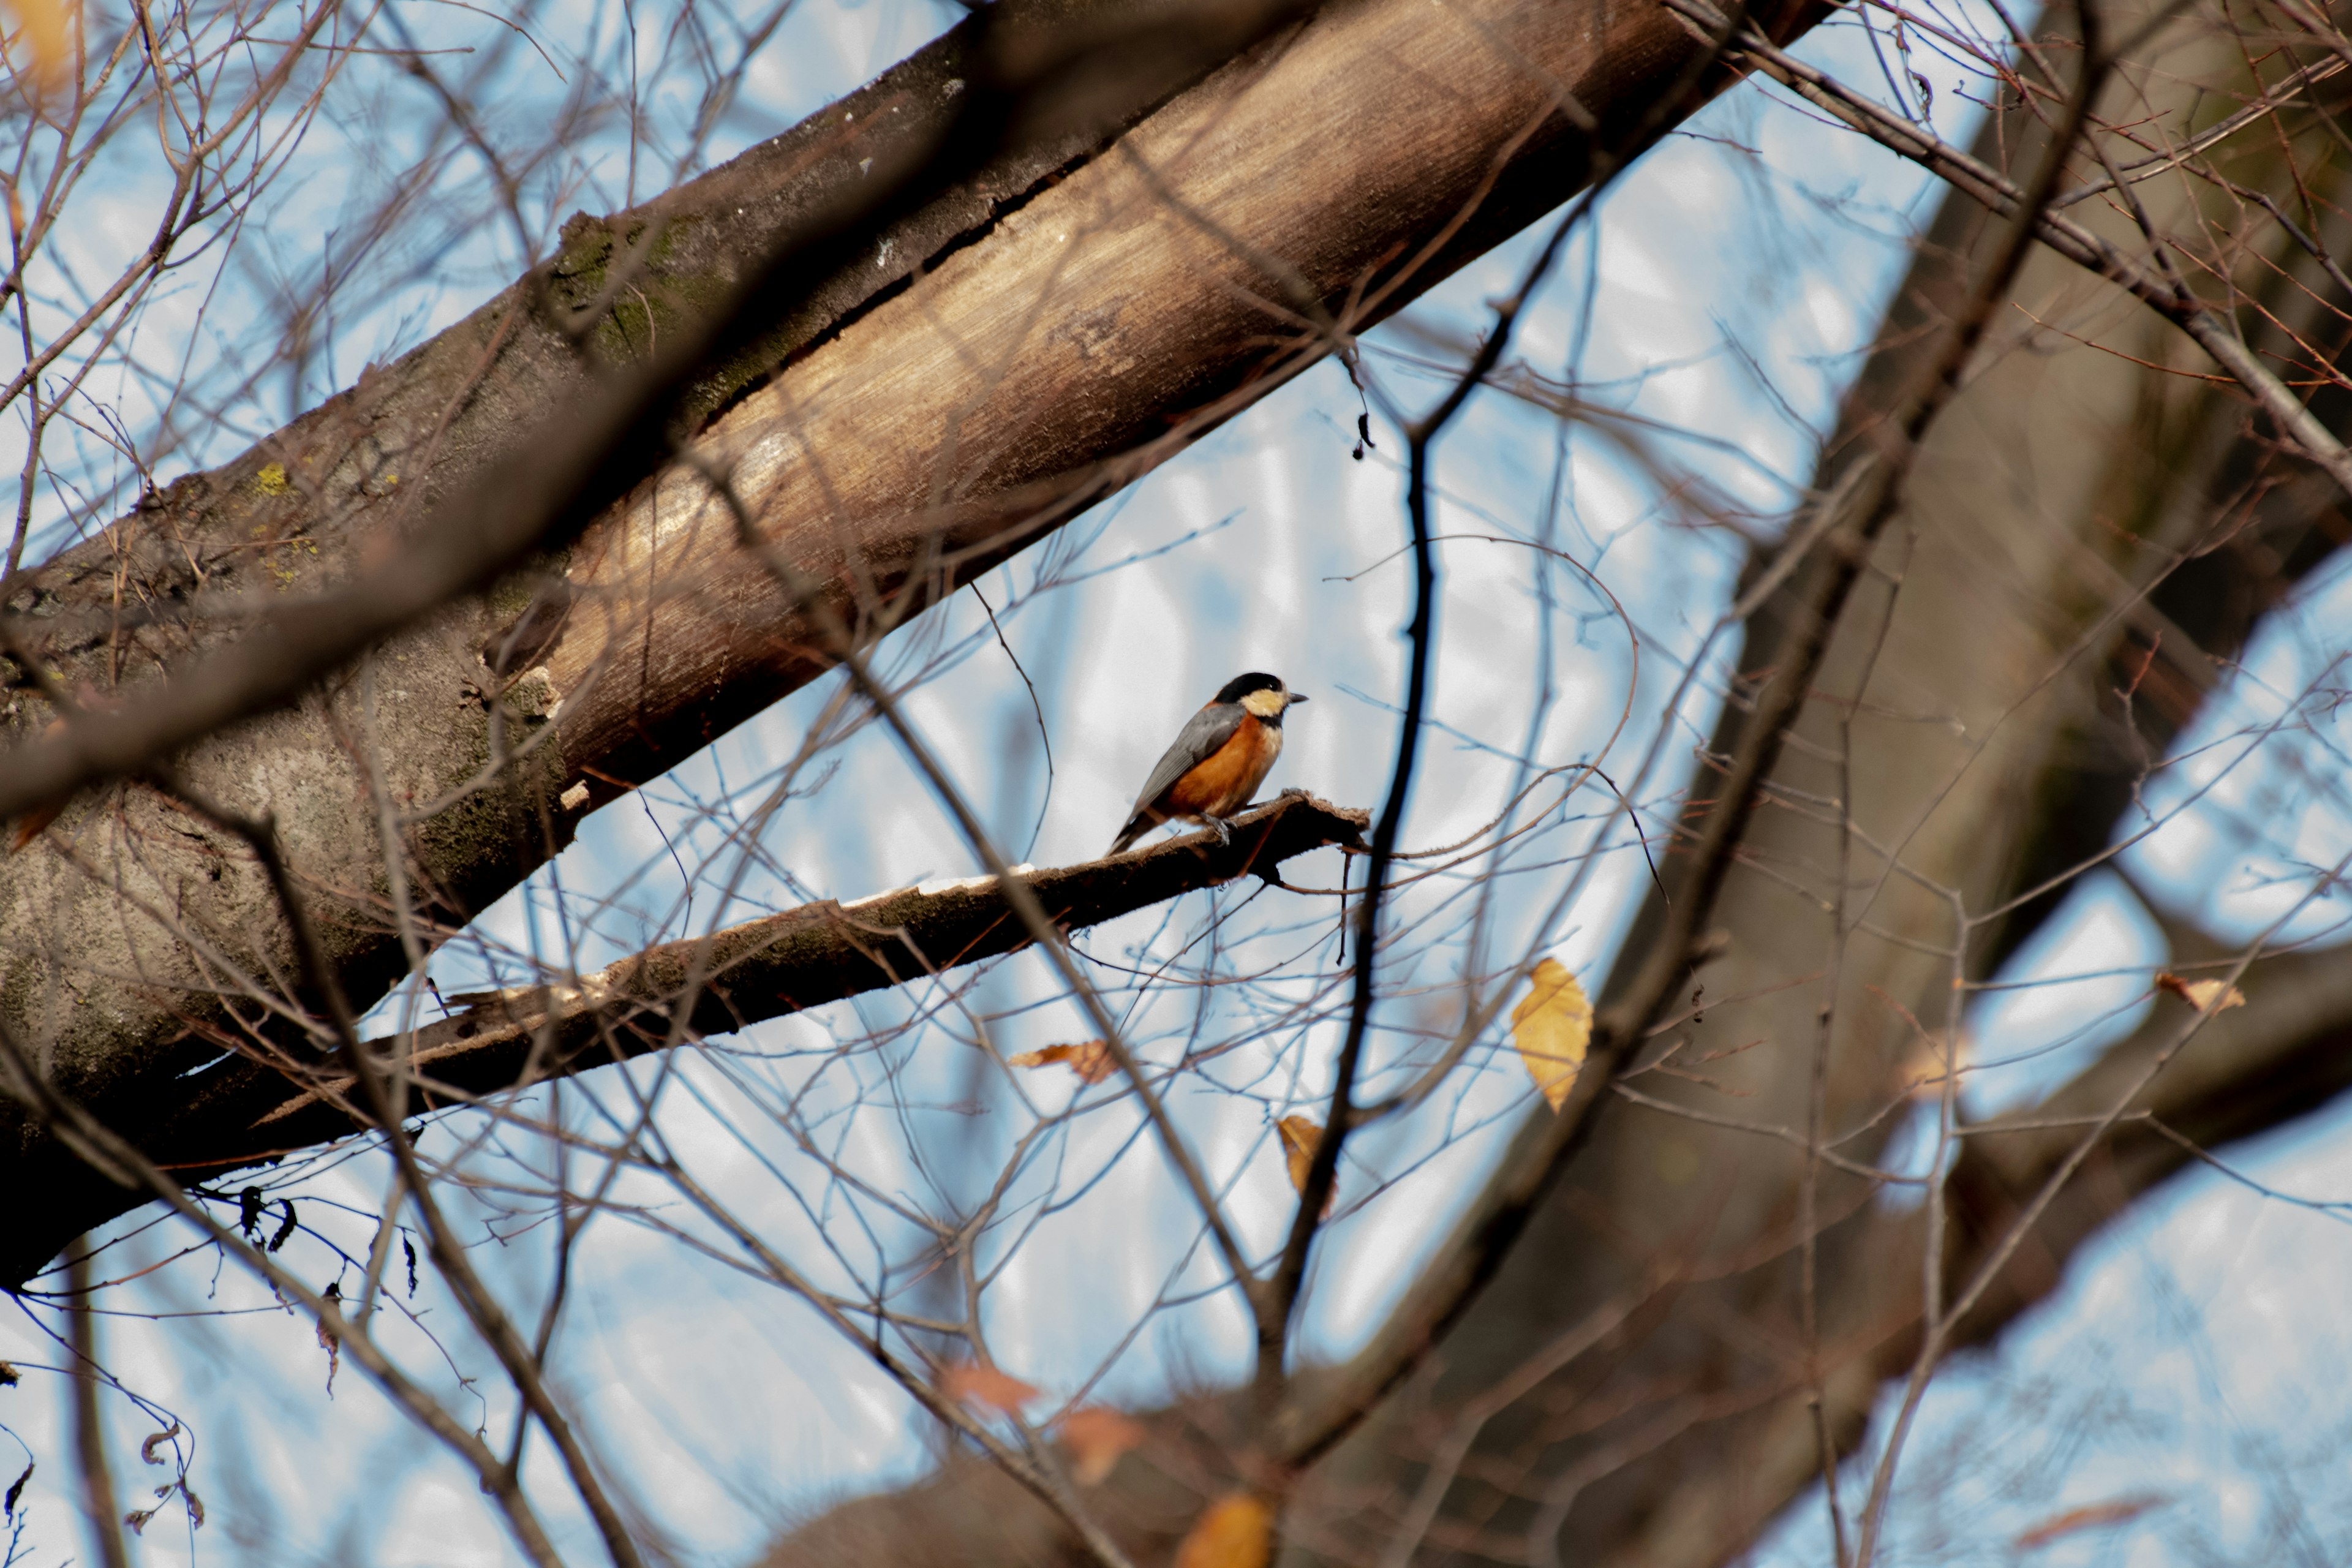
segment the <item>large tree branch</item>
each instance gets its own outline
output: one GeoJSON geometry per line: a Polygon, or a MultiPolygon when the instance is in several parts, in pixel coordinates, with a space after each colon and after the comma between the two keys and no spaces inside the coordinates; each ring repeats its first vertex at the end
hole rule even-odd
{"type": "MultiPolygon", "coordinates": [[[[572,983],[520,987],[478,999],[430,1025],[367,1045],[369,1058],[401,1066],[417,1084],[412,1110],[431,1110],[520,1088],[871,991],[900,987],[1027,946],[1030,938],[989,877],[883,893],[845,905],[827,900],[697,937],[656,945],[572,983]]],[[[1077,930],[1249,874],[1277,883],[1282,864],[1324,846],[1359,847],[1370,814],[1290,794],[1234,819],[1230,844],[1206,832],[1179,837],[1142,850],[1021,878],[1058,926],[1077,930]]],[[[209,1071],[178,1119],[152,1131],[150,1148],[189,1182],[364,1130],[374,1123],[347,1098],[352,1082],[331,1054],[265,1055],[235,1036],[218,1041],[235,1058],[209,1071]]],[[[14,1287],[40,1268],[87,1217],[21,1216],[0,1255],[0,1276],[14,1287]]],[[[114,1213],[140,1205],[149,1194],[118,1190],[114,1213]]]]}
{"type": "MultiPolygon", "coordinates": [[[[1147,107],[1305,12],[1305,0],[1182,2],[1097,8],[1076,26],[1020,9],[982,13],[966,28],[957,89],[902,115],[903,102],[877,105],[904,127],[874,142],[858,181],[823,186],[761,254],[738,259],[740,276],[722,281],[717,309],[673,312],[627,373],[601,374],[568,408],[535,410],[534,427],[476,483],[445,495],[397,553],[321,595],[269,606],[245,635],[111,710],[80,713],[37,742],[17,746],[0,784],[0,819],[54,805],[75,790],[131,774],[237,720],[288,703],[316,679],[458,595],[484,588],[534,550],[562,550],[639,482],[667,466],[684,426],[749,383],[739,344],[768,344],[771,357],[806,335],[809,307],[888,235],[935,217],[938,192],[961,193],[1002,163],[1034,165],[1042,148],[1094,144],[1104,125],[1127,126],[1147,107]]],[[[564,324],[581,337],[602,330],[626,278],[614,276],[564,324]]],[[[635,217],[645,247],[658,248],[685,214],[662,202],[635,217]]],[[[635,257],[605,260],[619,274],[635,257]]]]}

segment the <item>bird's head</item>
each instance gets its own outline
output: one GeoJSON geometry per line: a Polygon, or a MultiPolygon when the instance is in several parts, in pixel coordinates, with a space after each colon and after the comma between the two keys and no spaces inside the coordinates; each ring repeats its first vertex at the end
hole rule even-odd
{"type": "Polygon", "coordinates": [[[1234,678],[1217,693],[1218,703],[1236,703],[1262,721],[1277,722],[1288,706],[1308,700],[1306,696],[1291,692],[1278,677],[1262,672],[1249,672],[1234,678]]]}

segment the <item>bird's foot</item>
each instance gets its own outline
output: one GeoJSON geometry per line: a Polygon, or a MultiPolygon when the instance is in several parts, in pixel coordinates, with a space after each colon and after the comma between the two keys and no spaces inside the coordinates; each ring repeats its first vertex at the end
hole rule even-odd
{"type": "Polygon", "coordinates": [[[1226,819],[1215,816],[1204,816],[1203,821],[1216,833],[1221,846],[1230,846],[1232,839],[1230,826],[1226,819]]]}

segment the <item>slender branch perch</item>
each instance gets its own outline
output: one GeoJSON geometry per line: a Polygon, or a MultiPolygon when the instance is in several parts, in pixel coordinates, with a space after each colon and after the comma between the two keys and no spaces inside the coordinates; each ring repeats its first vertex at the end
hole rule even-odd
{"type": "MultiPolygon", "coordinates": [[[[407,1065],[423,1079],[415,1103],[426,1106],[520,1087],[656,1049],[671,1033],[671,1002],[684,992],[690,968],[703,974],[687,1030],[708,1036],[1016,951],[1030,940],[990,878],[975,878],[930,891],[904,888],[845,905],[828,900],[635,954],[572,986],[538,986],[502,993],[414,1033],[407,1065]]],[[[1064,929],[1083,928],[1248,874],[1269,878],[1287,860],[1326,846],[1359,847],[1370,814],[1300,795],[1283,796],[1234,820],[1230,846],[1202,832],[1110,858],[1025,874],[1024,880],[1064,929]]],[[[351,1081],[320,1062],[320,1079],[289,1096],[283,1068],[247,1058],[215,1070],[224,1083],[171,1132],[169,1163],[185,1177],[237,1166],[352,1133],[356,1119],[341,1101],[351,1081]]],[[[0,1258],[16,1283],[47,1262],[70,1236],[24,1223],[37,1234],[0,1258]]],[[[122,1192],[115,1213],[138,1205],[144,1194],[122,1192]]],[[[379,1038],[367,1049],[388,1059],[396,1042],[379,1038]]]]}

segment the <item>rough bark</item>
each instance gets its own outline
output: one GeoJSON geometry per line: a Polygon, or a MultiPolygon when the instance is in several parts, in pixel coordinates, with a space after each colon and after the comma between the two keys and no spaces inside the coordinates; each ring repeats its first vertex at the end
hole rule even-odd
{"type": "MultiPolygon", "coordinates": [[[[423,919],[452,930],[561,847],[578,815],[666,767],[829,667],[828,618],[883,631],[1180,447],[1575,191],[1598,144],[1619,138],[1692,57],[1689,36],[1653,9],[1494,0],[1434,12],[1391,0],[1336,5],[1138,120],[1108,148],[1035,147],[877,242],[877,278],[837,280],[792,331],[715,373],[689,462],[656,477],[547,569],[402,637],[299,706],[194,745],[174,763],[181,781],[229,810],[273,817],[346,991],[364,1000],[401,970],[382,825],[391,816],[423,919]],[[771,545],[831,598],[812,614],[736,549],[734,519],[703,476],[721,474],[771,545]]],[[[79,707],[104,707],[286,592],[344,579],[578,395],[597,359],[629,355],[857,165],[892,119],[930,112],[959,79],[953,38],[776,142],[630,216],[568,225],[564,251],[543,271],[221,470],[184,480],[11,593],[14,630],[79,707]],[[608,303],[614,315],[575,353],[566,325],[608,303]]],[[[90,791],[0,867],[0,1002],[60,1086],[140,1142],[161,1149],[206,1110],[203,1068],[226,1033],[264,1049],[307,1053],[287,933],[252,858],[215,827],[151,788],[90,791]]],[[[13,1110],[0,1126],[0,1172],[46,1194],[44,1232],[70,1236],[113,1202],[79,1163],[13,1110]]],[[[21,744],[53,718],[17,669],[1,719],[21,744]]],[[[1800,30],[1813,11],[1792,5],[1780,31],[1800,30]]]]}

